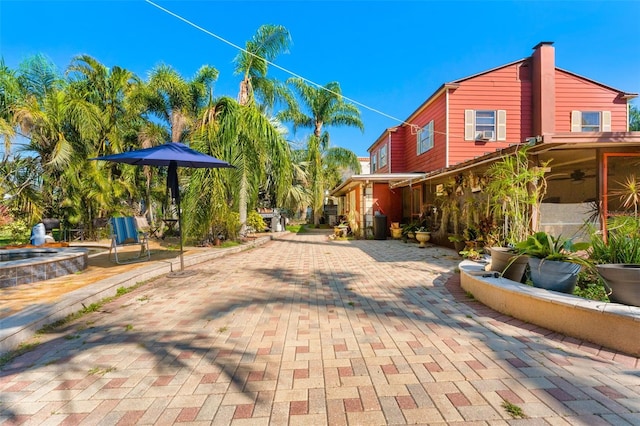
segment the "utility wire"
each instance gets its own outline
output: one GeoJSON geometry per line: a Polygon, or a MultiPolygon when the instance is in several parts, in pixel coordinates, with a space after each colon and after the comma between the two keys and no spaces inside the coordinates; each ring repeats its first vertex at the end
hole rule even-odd
{"type": "MultiPolygon", "coordinates": [[[[406,124],[412,127],[418,128],[418,126],[395,117],[343,95],[330,90],[321,85],[276,64],[249,51],[200,26],[177,14],[149,0],[144,0],[149,4],[170,15],[199,30],[235,48],[264,61],[268,64],[284,72],[300,79],[310,84],[335,95],[343,98],[352,103],[398,122],[402,124],[406,124]]],[[[437,134],[441,132],[433,132],[437,134]]]]}

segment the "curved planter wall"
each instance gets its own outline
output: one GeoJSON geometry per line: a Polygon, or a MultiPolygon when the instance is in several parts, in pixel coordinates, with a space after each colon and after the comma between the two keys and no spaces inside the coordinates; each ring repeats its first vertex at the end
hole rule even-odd
{"type": "Polygon", "coordinates": [[[463,261],[460,265],[461,285],[464,290],[472,294],[475,299],[497,311],[527,322],[570,336],[588,341],[599,345],[635,356],[640,356],[640,340],[637,335],[640,328],[640,308],[626,305],[588,300],[574,296],[540,289],[517,283],[505,278],[497,278],[491,273],[482,274],[484,266],[470,261],[463,261]]]}

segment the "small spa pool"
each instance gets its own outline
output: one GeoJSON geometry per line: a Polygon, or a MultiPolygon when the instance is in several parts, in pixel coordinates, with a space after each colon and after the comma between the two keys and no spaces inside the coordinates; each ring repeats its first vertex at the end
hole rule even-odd
{"type": "Polygon", "coordinates": [[[11,287],[49,279],[78,272],[88,268],[88,250],[83,248],[66,248],[36,248],[20,249],[0,250],[0,288],[11,287]]]}

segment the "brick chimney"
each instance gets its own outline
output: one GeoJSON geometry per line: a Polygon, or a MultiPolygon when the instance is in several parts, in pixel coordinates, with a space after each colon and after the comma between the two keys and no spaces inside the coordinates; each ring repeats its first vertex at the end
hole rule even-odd
{"type": "Polygon", "coordinates": [[[535,53],[531,56],[532,62],[532,101],[533,123],[533,136],[542,135],[555,132],[555,50],[553,46],[553,42],[541,42],[533,48],[535,53]]]}

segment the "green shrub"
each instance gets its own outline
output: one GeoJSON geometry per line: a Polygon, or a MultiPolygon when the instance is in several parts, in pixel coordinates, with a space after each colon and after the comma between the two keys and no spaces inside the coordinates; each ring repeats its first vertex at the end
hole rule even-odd
{"type": "Polygon", "coordinates": [[[18,244],[19,243],[25,243],[29,242],[30,234],[30,228],[27,223],[22,220],[14,220],[0,228],[0,234],[3,238],[8,240],[12,243],[18,244]]]}
{"type": "Polygon", "coordinates": [[[263,232],[267,227],[267,225],[262,217],[258,212],[254,211],[250,211],[248,214],[247,220],[246,222],[247,226],[253,228],[257,232],[263,232]]]}

